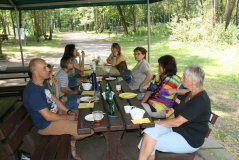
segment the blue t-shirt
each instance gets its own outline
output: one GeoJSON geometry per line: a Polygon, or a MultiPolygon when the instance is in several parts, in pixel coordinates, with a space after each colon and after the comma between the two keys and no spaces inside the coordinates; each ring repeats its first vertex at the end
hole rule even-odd
{"type": "Polygon", "coordinates": [[[24,105],[31,117],[34,123],[36,128],[41,129],[43,129],[47,127],[51,122],[44,119],[44,117],[42,117],[38,111],[42,109],[46,108],[50,109],[53,104],[50,98],[46,94],[47,91],[49,94],[49,90],[48,87],[46,83],[45,82],[43,86],[40,86],[35,84],[30,80],[26,86],[23,93],[23,101],[24,105]]]}

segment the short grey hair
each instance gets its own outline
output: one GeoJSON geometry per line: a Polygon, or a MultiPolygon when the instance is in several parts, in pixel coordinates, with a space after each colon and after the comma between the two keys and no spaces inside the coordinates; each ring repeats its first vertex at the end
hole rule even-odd
{"type": "Polygon", "coordinates": [[[205,74],[202,68],[196,65],[189,65],[191,66],[187,66],[184,70],[184,71],[183,75],[193,81],[197,83],[195,84],[199,87],[203,87],[203,85],[205,74]]]}

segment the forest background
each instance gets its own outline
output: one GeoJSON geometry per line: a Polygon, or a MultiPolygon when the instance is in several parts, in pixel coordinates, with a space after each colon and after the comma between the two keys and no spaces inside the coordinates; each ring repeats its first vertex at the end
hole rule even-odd
{"type": "MultiPolygon", "coordinates": [[[[238,61],[239,57],[239,29],[238,24],[239,0],[165,0],[150,5],[151,23],[151,43],[150,64],[154,72],[157,73],[157,60],[161,55],[168,54],[172,54],[176,58],[178,65],[179,75],[181,75],[184,67],[190,64],[197,64],[203,67],[206,73],[206,78],[205,87],[211,99],[213,111],[217,113],[220,117],[217,123],[213,128],[213,136],[217,139],[230,151],[234,154],[239,157],[239,110],[238,106],[239,90],[239,65],[238,61]]],[[[39,48],[43,45],[58,48],[58,39],[57,34],[60,32],[77,32],[82,31],[97,34],[108,34],[111,38],[106,39],[110,41],[115,41],[121,44],[129,66],[131,68],[136,64],[132,57],[132,50],[139,45],[147,48],[147,5],[120,5],[116,6],[87,7],[75,8],[69,8],[49,10],[20,11],[20,27],[27,31],[27,46],[23,46],[26,51],[29,47],[38,47],[38,52],[33,52],[39,55],[44,54],[39,48]]],[[[5,34],[14,40],[16,23],[16,15],[14,11],[0,10],[0,33],[5,34]]],[[[14,43],[4,43],[0,42],[0,57],[12,56],[15,52],[19,55],[18,44],[14,43]]]]}

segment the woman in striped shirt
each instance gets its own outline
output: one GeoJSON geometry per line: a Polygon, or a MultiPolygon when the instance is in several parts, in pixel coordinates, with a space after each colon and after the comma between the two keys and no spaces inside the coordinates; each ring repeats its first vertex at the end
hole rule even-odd
{"type": "Polygon", "coordinates": [[[154,83],[151,83],[149,87],[148,86],[147,91],[142,100],[141,99],[142,104],[151,117],[158,118],[166,118],[170,116],[174,111],[172,107],[176,99],[177,95],[177,93],[173,94],[169,94],[168,90],[177,89],[181,86],[180,77],[176,75],[177,71],[177,67],[175,58],[173,56],[169,55],[164,55],[158,59],[158,63],[159,77],[158,81],[154,83]]]}

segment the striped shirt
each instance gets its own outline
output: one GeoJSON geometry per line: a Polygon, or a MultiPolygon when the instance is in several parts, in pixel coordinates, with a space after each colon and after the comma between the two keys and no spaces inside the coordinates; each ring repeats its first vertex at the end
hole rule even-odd
{"type": "Polygon", "coordinates": [[[179,76],[175,75],[171,76],[168,76],[165,78],[164,79],[160,77],[160,79],[158,83],[151,83],[147,90],[153,92],[150,97],[148,101],[149,104],[151,108],[152,112],[159,112],[163,109],[168,108],[172,108],[172,107],[177,96],[177,94],[169,95],[167,92],[168,89],[177,89],[181,85],[180,78],[179,76]]]}

